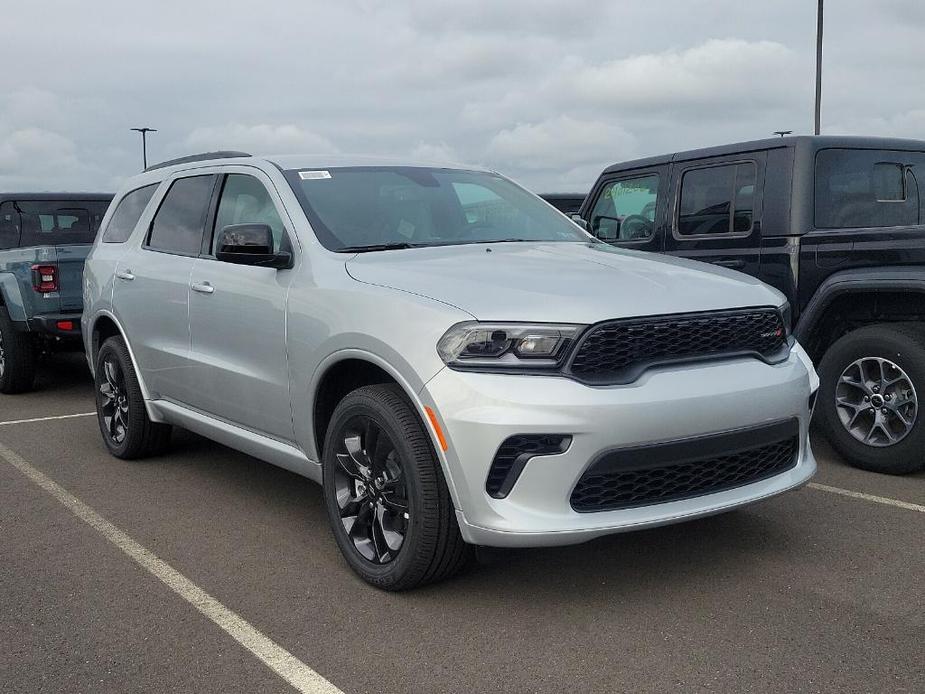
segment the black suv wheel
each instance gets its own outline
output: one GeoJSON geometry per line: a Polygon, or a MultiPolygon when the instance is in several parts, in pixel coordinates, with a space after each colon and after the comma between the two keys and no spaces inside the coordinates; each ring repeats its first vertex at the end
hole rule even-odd
{"type": "Polygon", "coordinates": [[[104,342],[97,355],[95,374],[96,407],[100,429],[106,446],[112,455],[124,459],[135,459],[157,454],[163,450],[169,442],[172,428],[168,425],[152,422],[148,417],[138,380],[127,348],[121,337],[111,337],[104,342]]]}
{"type": "Polygon", "coordinates": [[[892,474],[904,474],[925,468],[925,427],[920,399],[925,396],[925,326],[917,324],[891,324],[865,327],[854,331],[839,339],[825,354],[819,368],[821,383],[817,404],[821,425],[828,439],[851,465],[871,471],[892,474]]]}
{"type": "Polygon", "coordinates": [[[36,350],[29,333],[16,331],[5,306],[0,306],[0,393],[9,394],[16,394],[31,390],[34,383],[36,350]]]}
{"type": "Polygon", "coordinates": [[[471,549],[462,539],[456,521],[454,508],[435,453],[421,422],[399,387],[394,385],[375,385],[361,388],[347,395],[336,408],[327,430],[323,458],[323,485],[327,512],[336,543],[353,570],[372,585],[392,591],[403,590],[446,578],[460,570],[471,556],[471,549]]]}

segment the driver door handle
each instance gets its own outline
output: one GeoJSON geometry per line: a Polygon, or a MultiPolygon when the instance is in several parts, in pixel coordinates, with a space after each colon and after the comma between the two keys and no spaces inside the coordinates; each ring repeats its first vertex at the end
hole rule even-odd
{"type": "Polygon", "coordinates": [[[193,291],[205,294],[210,294],[214,293],[215,289],[210,283],[206,281],[207,282],[195,283],[191,284],[191,288],[193,291]]]}
{"type": "Polygon", "coordinates": [[[135,275],[129,269],[124,271],[120,271],[116,272],[116,277],[122,280],[127,281],[132,281],[135,279],[135,275]]]}

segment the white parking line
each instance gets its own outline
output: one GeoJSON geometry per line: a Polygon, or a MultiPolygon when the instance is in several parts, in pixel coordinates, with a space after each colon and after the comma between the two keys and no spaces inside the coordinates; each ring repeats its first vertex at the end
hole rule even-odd
{"type": "Polygon", "coordinates": [[[123,552],[198,610],[297,690],[309,694],[343,694],[340,690],[246,621],[122,531],[14,452],[0,444],[0,456],[41,488],[53,496],[75,516],[89,525],[123,552]]]}
{"type": "Polygon", "coordinates": [[[0,426],[6,426],[10,425],[31,423],[84,417],[95,416],[97,412],[86,412],[84,413],[42,417],[27,419],[0,421],[0,426]]]}
{"type": "Polygon", "coordinates": [[[816,483],[809,483],[807,486],[816,490],[828,492],[851,498],[855,498],[909,510],[925,513],[925,506],[893,499],[884,497],[877,496],[816,483]]]}

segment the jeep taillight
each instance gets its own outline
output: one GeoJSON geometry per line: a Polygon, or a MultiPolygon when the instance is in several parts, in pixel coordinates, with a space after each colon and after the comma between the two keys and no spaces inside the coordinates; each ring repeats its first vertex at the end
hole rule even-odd
{"type": "Polygon", "coordinates": [[[57,292],[59,290],[58,269],[57,265],[33,265],[32,269],[33,287],[36,292],[43,293],[57,292]]]}

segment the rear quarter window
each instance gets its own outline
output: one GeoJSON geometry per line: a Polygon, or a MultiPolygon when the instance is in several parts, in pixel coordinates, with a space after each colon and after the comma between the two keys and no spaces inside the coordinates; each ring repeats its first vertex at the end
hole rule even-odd
{"type": "Polygon", "coordinates": [[[921,224],[920,196],[917,176],[925,176],[925,170],[917,170],[913,163],[922,161],[922,153],[882,150],[825,149],[817,153],[815,165],[815,188],[814,219],[816,228],[874,228],[921,224]]]}
{"type": "Polygon", "coordinates": [[[122,243],[128,240],[136,226],[141,216],[159,184],[157,183],[128,192],[121,200],[118,205],[103,233],[102,243],[122,243]]]}

